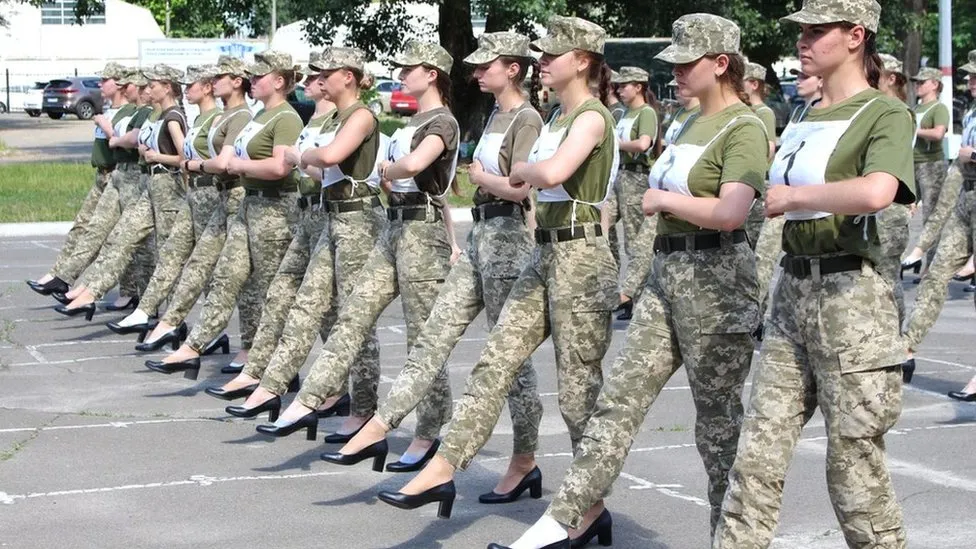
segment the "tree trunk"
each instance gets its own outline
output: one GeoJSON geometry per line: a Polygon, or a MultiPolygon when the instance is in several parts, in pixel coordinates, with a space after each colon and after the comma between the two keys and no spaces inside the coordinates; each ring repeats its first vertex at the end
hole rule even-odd
{"type": "MultiPolygon", "coordinates": [[[[917,73],[920,66],[922,47],[922,24],[927,12],[927,0],[904,0],[909,24],[896,33],[902,39],[903,45],[902,59],[904,64],[904,72],[909,78],[917,73]]],[[[915,91],[913,86],[909,86],[908,93],[909,104],[914,105],[916,98],[915,91]]]]}
{"type": "Polygon", "coordinates": [[[463,59],[477,48],[477,44],[473,32],[470,0],[442,0],[439,9],[438,31],[440,44],[451,54],[454,60],[452,71],[452,108],[461,128],[461,139],[465,140],[469,136],[477,137],[483,126],[491,101],[489,97],[481,93],[477,84],[470,77],[472,71],[463,64],[463,59]]]}

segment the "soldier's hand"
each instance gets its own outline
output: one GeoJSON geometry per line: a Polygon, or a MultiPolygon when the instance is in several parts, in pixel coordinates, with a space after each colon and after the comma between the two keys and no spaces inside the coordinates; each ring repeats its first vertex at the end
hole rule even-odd
{"type": "Polygon", "coordinates": [[[645,216],[651,216],[664,210],[664,202],[666,199],[667,191],[656,189],[648,189],[644,194],[642,201],[642,209],[645,216]]]}
{"type": "Polygon", "coordinates": [[[794,189],[786,185],[773,185],[767,189],[764,206],[766,217],[770,218],[779,216],[793,209],[792,205],[794,189]]]}
{"type": "Polygon", "coordinates": [[[287,163],[292,166],[299,166],[301,162],[301,156],[302,156],[297,147],[293,146],[285,150],[284,158],[287,163]]]}
{"type": "Polygon", "coordinates": [[[517,189],[523,187],[526,183],[522,175],[523,170],[529,165],[525,162],[521,161],[512,166],[509,176],[509,185],[517,189]]]}
{"type": "Polygon", "coordinates": [[[961,163],[967,164],[973,162],[972,157],[973,152],[976,152],[976,148],[969,146],[964,146],[960,148],[958,157],[961,163]]]}
{"type": "Polygon", "coordinates": [[[243,163],[241,159],[237,157],[233,157],[228,161],[227,168],[227,173],[231,175],[243,175],[243,163]]]}
{"type": "Polygon", "coordinates": [[[468,170],[469,178],[470,183],[474,185],[480,186],[481,182],[480,178],[484,171],[482,164],[478,160],[474,160],[469,166],[468,170]]]}

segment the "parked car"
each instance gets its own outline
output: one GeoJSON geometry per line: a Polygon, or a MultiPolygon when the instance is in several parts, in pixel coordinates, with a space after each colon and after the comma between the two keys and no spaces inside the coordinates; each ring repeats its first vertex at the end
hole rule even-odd
{"type": "Polygon", "coordinates": [[[83,120],[89,120],[96,114],[103,112],[103,97],[99,86],[101,79],[96,76],[84,76],[82,77],[68,77],[61,79],[52,80],[44,90],[42,112],[46,114],[53,119],[60,119],[66,114],[73,114],[83,120]]]}
{"type": "Polygon", "coordinates": [[[418,111],[419,107],[417,99],[403,92],[399,85],[391,93],[390,108],[392,113],[403,115],[413,115],[418,111]]]}
{"type": "Polygon", "coordinates": [[[287,100],[300,116],[304,124],[308,124],[315,110],[315,102],[308,98],[305,94],[305,90],[304,86],[298,86],[288,95],[287,100]]]}
{"type": "Polygon", "coordinates": [[[24,111],[31,117],[40,117],[44,101],[44,90],[50,82],[36,82],[27,92],[23,102],[24,111]]]}
{"type": "Polygon", "coordinates": [[[377,78],[374,88],[378,96],[376,99],[369,104],[370,109],[376,114],[391,112],[391,97],[394,89],[399,89],[400,83],[390,79],[382,78],[377,78]],[[379,111],[375,109],[377,102],[379,105],[379,111]]]}

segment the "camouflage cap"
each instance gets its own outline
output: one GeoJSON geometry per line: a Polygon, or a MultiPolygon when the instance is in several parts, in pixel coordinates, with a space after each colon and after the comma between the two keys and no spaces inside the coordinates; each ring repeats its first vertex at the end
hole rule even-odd
{"type": "Polygon", "coordinates": [[[353,69],[361,72],[365,72],[366,55],[363,51],[357,48],[345,47],[331,47],[325,49],[317,60],[310,60],[309,66],[313,71],[318,72],[331,71],[339,69],[353,69]]]}
{"type": "Polygon", "coordinates": [[[478,40],[478,48],[462,61],[466,64],[474,66],[487,64],[502,56],[526,58],[531,57],[529,38],[521,34],[510,32],[483,33],[478,40]]]}
{"type": "Polygon", "coordinates": [[[229,75],[244,78],[248,77],[246,72],[247,64],[243,59],[227,55],[221,55],[218,60],[217,65],[218,75],[229,75]]]}
{"type": "Polygon", "coordinates": [[[559,56],[573,50],[580,50],[603,55],[606,37],[606,31],[598,25],[589,21],[576,17],[554,16],[549,19],[547,29],[548,35],[531,43],[531,49],[551,55],[559,56]]]}
{"type": "Polygon", "coordinates": [[[921,82],[931,80],[942,80],[942,73],[939,69],[930,67],[922,67],[917,74],[911,77],[911,80],[921,82]]]}
{"type": "Polygon", "coordinates": [[[434,67],[445,73],[450,73],[453,63],[453,58],[446,50],[438,44],[429,42],[424,42],[416,40],[408,40],[405,44],[403,50],[393,58],[392,62],[395,66],[402,67],[412,67],[420,65],[426,65],[434,67]]]}
{"type": "Polygon", "coordinates": [[[759,64],[747,61],[745,66],[744,79],[752,79],[754,80],[765,81],[767,73],[767,69],[759,64]]]}
{"type": "Polygon", "coordinates": [[[967,63],[960,67],[960,70],[973,74],[976,73],[976,50],[973,50],[968,53],[968,63],[967,63]]]}
{"type": "Polygon", "coordinates": [[[293,71],[298,69],[293,63],[292,56],[288,53],[272,50],[268,50],[254,55],[255,61],[247,66],[245,70],[248,75],[255,76],[263,76],[276,71],[293,71]]]}
{"type": "Polygon", "coordinates": [[[194,65],[188,66],[185,75],[179,79],[179,83],[188,86],[200,81],[208,81],[214,79],[219,73],[217,65],[208,64],[206,65],[194,65]]]}
{"type": "Polygon", "coordinates": [[[614,71],[611,79],[611,83],[616,84],[624,84],[633,82],[640,83],[647,83],[650,77],[648,72],[642,68],[629,66],[625,66],[620,68],[620,72],[614,71]]]}
{"type": "Polygon", "coordinates": [[[115,62],[108,62],[102,70],[97,73],[98,76],[103,79],[113,79],[117,80],[124,76],[127,69],[121,65],[115,62]]]}
{"type": "Polygon", "coordinates": [[[658,54],[655,58],[673,64],[681,64],[693,62],[709,54],[731,53],[736,55],[740,50],[740,29],[733,21],[711,14],[697,13],[682,16],[673,23],[672,32],[672,44],[658,54]]]}
{"type": "Polygon", "coordinates": [[[181,71],[175,68],[165,64],[156,64],[147,70],[143,69],[143,74],[149,81],[155,81],[180,82],[185,74],[181,71]]]}
{"type": "Polygon", "coordinates": [[[141,87],[148,85],[149,81],[143,74],[139,68],[126,69],[125,73],[117,80],[118,84],[125,85],[132,84],[141,87]]]}
{"type": "Polygon", "coordinates": [[[864,26],[867,30],[877,33],[881,12],[881,5],[875,0],[804,0],[800,11],[784,17],[780,20],[812,25],[844,22],[864,26]]]}
{"type": "Polygon", "coordinates": [[[904,73],[903,66],[903,62],[892,55],[888,54],[878,54],[882,61],[884,70],[889,73],[904,73]]]}

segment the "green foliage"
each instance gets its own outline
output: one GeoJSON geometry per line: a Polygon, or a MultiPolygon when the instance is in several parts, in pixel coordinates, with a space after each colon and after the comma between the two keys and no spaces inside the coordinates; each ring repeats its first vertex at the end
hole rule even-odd
{"type": "Polygon", "coordinates": [[[0,223],[12,222],[69,221],[74,218],[94,180],[94,170],[90,165],[73,163],[10,163],[0,165],[0,223]]]}

